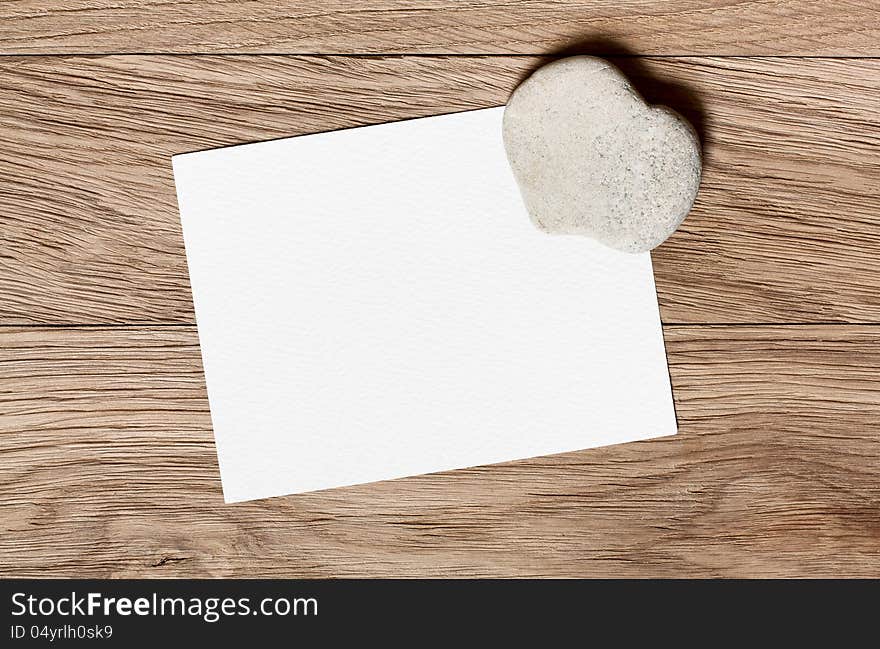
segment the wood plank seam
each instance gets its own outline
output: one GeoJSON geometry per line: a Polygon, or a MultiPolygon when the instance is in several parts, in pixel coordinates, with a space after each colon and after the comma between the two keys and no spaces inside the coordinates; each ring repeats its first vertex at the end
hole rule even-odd
{"type": "Polygon", "coordinates": [[[427,59],[471,59],[475,58],[498,59],[532,59],[540,56],[550,61],[566,56],[587,55],[618,59],[639,59],[652,60],[675,59],[768,59],[791,60],[880,60],[880,55],[791,55],[769,54],[688,54],[684,53],[664,54],[628,54],[598,53],[575,49],[562,55],[551,52],[532,54],[486,53],[432,53],[410,52],[375,53],[307,52],[265,52],[253,53],[196,51],[190,52],[171,52],[127,51],[92,53],[86,51],[58,53],[0,53],[0,58],[45,58],[49,59],[123,57],[186,57],[199,58],[270,57],[362,59],[384,60],[422,58],[427,59]]]}

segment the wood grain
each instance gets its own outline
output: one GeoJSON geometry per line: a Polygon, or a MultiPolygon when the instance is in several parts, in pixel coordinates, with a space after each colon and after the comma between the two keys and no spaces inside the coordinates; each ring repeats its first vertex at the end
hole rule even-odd
{"type": "MultiPolygon", "coordinates": [[[[0,324],[131,323],[191,323],[193,314],[169,157],[174,153],[378,122],[497,105],[542,59],[526,57],[381,58],[116,56],[0,58],[0,256],[0,324]]],[[[679,232],[654,253],[659,296],[665,323],[880,322],[880,122],[877,118],[880,60],[721,58],[620,59],[616,60],[650,101],[666,103],[686,114],[702,132],[707,163],[696,207],[679,232]]]]}
{"type": "Polygon", "coordinates": [[[826,57],[880,57],[880,2],[797,0],[601,0],[453,3],[442,0],[249,2],[210,0],[16,0],[0,7],[0,157],[0,577],[648,576],[880,576],[880,119],[880,60],[826,57]],[[676,107],[699,128],[707,166],[696,207],[679,232],[653,254],[661,309],[665,331],[681,433],[672,438],[231,506],[222,500],[169,157],[179,152],[502,104],[516,85],[546,57],[565,52],[611,54],[649,101],[676,107]],[[117,53],[190,54],[195,53],[279,54],[275,56],[94,56],[117,53]]]}
{"type": "Polygon", "coordinates": [[[868,55],[880,54],[880,5],[876,0],[846,1],[808,0],[621,0],[613,3],[600,0],[510,2],[506,0],[485,0],[476,4],[441,0],[370,0],[354,3],[338,0],[225,2],[221,0],[68,0],[62,3],[39,0],[22,0],[0,3],[0,53],[168,53],[219,52],[284,53],[502,53],[541,54],[578,44],[594,53],[606,54],[627,49],[641,54],[868,55]]]}
{"type": "Polygon", "coordinates": [[[880,326],[667,327],[665,331],[681,432],[675,437],[454,472],[234,505],[223,505],[195,328],[187,326],[150,328],[0,329],[0,462],[0,574],[4,576],[461,576],[880,576],[880,326]]]}

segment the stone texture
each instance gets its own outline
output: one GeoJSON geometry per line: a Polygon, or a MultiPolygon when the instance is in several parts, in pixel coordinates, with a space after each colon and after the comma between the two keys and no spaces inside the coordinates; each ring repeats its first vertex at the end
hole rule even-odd
{"type": "Polygon", "coordinates": [[[701,156],[698,137],[687,121],[667,107],[646,105],[617,67],[596,57],[578,56],[555,61],[538,69],[514,91],[504,112],[503,135],[508,157],[531,218],[537,227],[549,233],[587,235],[613,248],[629,252],[643,252],[658,246],[676,230],[690,210],[700,184],[701,156]]]}

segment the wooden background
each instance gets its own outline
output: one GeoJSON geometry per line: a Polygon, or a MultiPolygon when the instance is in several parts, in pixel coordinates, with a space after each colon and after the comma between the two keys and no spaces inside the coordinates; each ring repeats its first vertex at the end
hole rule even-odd
{"type": "Polygon", "coordinates": [[[880,576],[880,58],[880,1],[708,0],[459,3],[436,0],[341,2],[86,0],[0,2],[0,576],[880,576]],[[676,107],[696,124],[705,146],[706,166],[697,205],[678,233],[653,254],[680,430],[676,437],[409,479],[234,505],[223,505],[170,166],[172,153],[504,103],[515,85],[548,57],[575,51],[612,56],[649,100],[676,107]]]}

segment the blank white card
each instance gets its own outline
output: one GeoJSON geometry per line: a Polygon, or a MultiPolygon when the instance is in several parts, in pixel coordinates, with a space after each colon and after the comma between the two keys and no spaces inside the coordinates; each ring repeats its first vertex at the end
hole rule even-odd
{"type": "Polygon", "coordinates": [[[173,165],[224,495],[227,503],[513,460],[672,434],[676,425],[650,256],[618,253],[580,236],[552,236],[536,230],[528,217],[506,159],[501,136],[501,107],[174,156],[173,165]]]}

